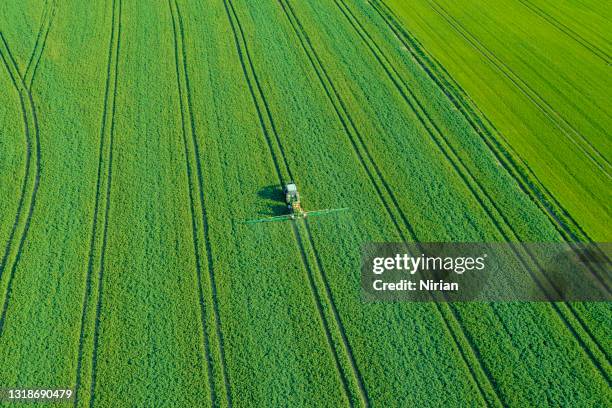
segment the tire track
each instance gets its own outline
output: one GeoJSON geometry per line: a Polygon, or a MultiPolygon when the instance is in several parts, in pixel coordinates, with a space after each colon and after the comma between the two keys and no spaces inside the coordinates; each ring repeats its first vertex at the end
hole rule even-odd
{"type": "Polygon", "coordinates": [[[567,212],[544,187],[528,165],[515,152],[504,137],[477,107],[467,93],[452,77],[439,61],[429,54],[413,35],[403,28],[397,15],[382,1],[373,0],[367,2],[377,13],[421,68],[453,104],[454,108],[459,111],[504,168],[516,181],[522,191],[526,194],[544,211],[560,234],[571,237],[572,240],[579,240],[576,236],[576,229],[582,234],[586,234],[575,221],[571,218],[572,225],[567,225],[565,220],[571,217],[567,212]],[[500,139],[506,144],[503,146],[500,139]]]}
{"type": "Polygon", "coordinates": [[[360,399],[363,405],[369,407],[370,403],[366,388],[365,388],[362,377],[357,364],[339,313],[337,309],[329,282],[325,272],[322,261],[312,236],[308,219],[304,219],[304,224],[307,238],[312,249],[315,262],[316,269],[323,284],[324,291],[322,291],[324,296],[318,295],[325,299],[329,305],[332,313],[333,318],[336,323],[346,354],[351,371],[355,379],[360,395],[360,399]]]}
{"type": "MultiPolygon", "coordinates": [[[[609,378],[608,370],[605,368],[609,366],[610,355],[593,334],[578,311],[569,303],[565,302],[560,304],[552,304],[553,308],[587,354],[605,378],[609,378]],[[595,346],[595,352],[587,345],[590,343],[595,346]],[[583,339],[578,333],[585,335],[586,339],[583,339]]],[[[558,217],[550,216],[551,221],[557,226],[561,236],[569,243],[572,248],[576,251],[576,246],[571,246],[571,242],[577,240],[571,233],[558,217]]],[[[589,267],[592,273],[605,290],[609,292],[609,288],[606,282],[607,278],[599,275],[593,268],[589,267]]],[[[535,264],[538,270],[543,271],[542,266],[537,262],[533,254],[528,253],[528,255],[535,264]]],[[[525,191],[530,192],[530,186],[534,184],[527,181],[521,188],[525,191]]],[[[555,286],[553,282],[547,279],[555,292],[560,293],[559,289],[555,286]]],[[[543,202],[541,206],[547,215],[551,215],[550,211],[546,211],[546,204],[543,202]]],[[[541,195],[536,192],[531,194],[532,198],[538,199],[541,195]]],[[[483,136],[486,133],[495,138],[485,129],[479,133],[483,136]]],[[[587,243],[592,242],[585,233],[587,243]]],[[[521,182],[519,178],[515,178],[520,186],[521,182]]],[[[420,59],[418,55],[413,54],[416,59],[420,59]]],[[[415,43],[411,43],[412,46],[419,47],[415,43]]],[[[495,153],[495,149],[489,145],[493,152],[495,153]]],[[[409,51],[411,48],[404,42],[409,51]]],[[[428,71],[430,76],[435,75],[428,71]]],[[[516,238],[519,234],[514,233],[516,238]]],[[[399,33],[396,33],[400,39],[399,33]]],[[[544,190],[549,194],[548,190],[544,190]]]]}
{"type": "MultiPolygon", "coordinates": [[[[292,222],[292,229],[309,282],[312,296],[319,315],[320,321],[325,333],[329,349],[333,356],[336,369],[342,383],[344,393],[350,405],[354,406],[356,401],[365,406],[369,406],[369,401],[358,369],[354,363],[354,358],[341,322],[335,314],[333,319],[328,318],[325,312],[326,309],[335,310],[333,299],[324,297],[321,293],[324,293],[316,282],[317,277],[327,284],[320,264],[312,264],[308,259],[307,250],[296,222],[292,222]],[[338,351],[332,332],[332,325],[339,335],[339,346],[343,349],[338,351]],[[350,367],[350,373],[345,373],[343,367],[350,367]],[[319,274],[314,274],[315,265],[319,274]],[[343,354],[347,361],[343,361],[343,354]]],[[[271,157],[275,165],[276,173],[280,183],[283,184],[287,178],[292,179],[291,172],[267,102],[262,89],[251,58],[242,26],[231,0],[224,0],[224,5],[233,33],[239,58],[247,84],[257,112],[260,124],[268,146],[271,157]],[[281,169],[270,133],[270,128],[272,132],[285,167],[281,169]],[[265,124],[267,118],[269,125],[265,124]],[[265,117],[262,111],[265,110],[265,117]]],[[[317,254],[308,229],[305,235],[316,260],[317,254]]]]}
{"type": "MultiPolygon", "coordinates": [[[[560,233],[569,235],[574,240],[578,240],[575,230],[579,230],[579,226],[572,218],[573,225],[566,225],[564,219],[570,217],[557,201],[549,202],[555,199],[543,186],[531,169],[509,145],[506,139],[479,109],[467,93],[452,77],[439,61],[429,54],[415,37],[401,25],[399,17],[382,1],[373,0],[367,2],[377,13],[421,68],[453,104],[455,109],[459,111],[474,130],[478,134],[498,160],[517,182],[523,191],[531,197],[534,202],[544,210],[560,233]],[[506,145],[500,144],[500,138],[506,145]],[[532,178],[538,182],[534,185],[532,178]],[[515,161],[519,159],[520,165],[515,161]]],[[[584,231],[579,231],[585,235],[584,231]]]]}
{"type": "Polygon", "coordinates": [[[474,36],[467,30],[459,22],[434,0],[426,0],[434,12],[444,19],[452,28],[492,65],[499,71],[531,102],[565,135],[567,139],[575,145],[607,178],[611,178],[610,169],[612,166],[605,156],[583,135],[577,130],[565,119],[547,102],[504,63],[500,60],[489,50],[474,36]]]}
{"type": "MultiPolygon", "coordinates": [[[[192,189],[194,189],[187,137],[187,123],[189,123],[193,148],[194,160],[196,164],[197,184],[201,214],[202,230],[204,239],[212,302],[213,317],[218,345],[218,352],[221,365],[222,380],[224,387],[225,399],[227,406],[232,407],[230,385],[226,364],[225,353],[217,296],[217,289],[215,281],[212,248],[210,241],[208,218],[205,205],[203,192],[204,186],[200,158],[200,151],[196,134],[187,64],[187,56],[185,46],[184,26],[180,9],[176,0],[168,0],[172,20],[174,36],[177,82],[179,93],[182,126],[189,187],[190,202],[192,214],[192,223],[197,276],[199,288],[199,296],[201,311],[201,321],[204,338],[207,339],[206,330],[205,304],[201,274],[201,257],[198,239],[197,223],[195,219],[195,207],[192,189]]],[[[207,355],[209,375],[209,384],[211,392],[211,402],[214,407],[220,405],[216,398],[213,378],[212,361],[210,354],[210,346],[205,343],[205,351],[207,355]]]]}
{"type": "Polygon", "coordinates": [[[41,20],[41,25],[38,32],[34,49],[30,57],[24,76],[24,81],[27,85],[28,88],[31,88],[41,59],[42,52],[44,51],[49,32],[56,12],[56,0],[46,0],[44,13],[41,20]],[[41,39],[43,44],[39,46],[41,39]]]}
{"type": "MultiPolygon", "coordinates": [[[[593,242],[548,190],[542,184],[536,177],[536,185],[531,181],[530,177],[536,176],[521,159],[522,165],[528,168],[526,173],[514,159],[516,152],[507,150],[496,138],[493,132],[498,135],[505,141],[504,137],[488,120],[484,114],[475,108],[475,104],[444,68],[431,56],[427,53],[416,39],[402,27],[397,16],[384,4],[371,4],[426,73],[436,82],[483,140],[498,160],[515,179],[523,191],[530,196],[547,216],[558,232],[575,252],[577,248],[571,244],[576,241],[593,242]],[[569,226],[565,224],[563,218],[567,218],[574,225],[569,226]],[[581,235],[574,235],[575,227],[581,235]],[[486,124],[479,120],[479,113],[486,124]],[[437,77],[442,70],[441,78],[437,77]],[[558,211],[564,215],[560,217],[558,211]]],[[[610,355],[591,331],[579,312],[568,303],[568,307],[572,308],[576,322],[599,349],[607,361],[611,360],[610,355]]],[[[589,267],[591,271],[597,278],[601,279],[595,271],[589,267]]]]}
{"type": "Polygon", "coordinates": [[[397,15],[382,1],[373,0],[368,2],[381,17],[385,23],[420,66],[445,94],[457,110],[462,113],[469,124],[482,139],[496,158],[518,183],[520,188],[536,203],[547,216],[552,224],[568,243],[579,241],[586,242],[593,242],[586,232],[544,185],[529,166],[512,147],[502,133],[493,125],[461,86],[454,80],[449,72],[432,55],[428,53],[415,37],[403,28],[397,15]]]}
{"type": "MultiPolygon", "coordinates": [[[[296,34],[322,85],[360,160],[362,166],[368,175],[381,200],[396,228],[398,234],[404,242],[408,242],[408,237],[417,242],[416,232],[401,209],[394,194],[368,150],[360,133],[351,118],[346,107],[305,31],[288,2],[278,1],[296,34]],[[398,213],[408,234],[400,227],[393,210],[398,213]],[[359,151],[360,147],[365,151],[368,161],[364,160],[359,151]],[[390,198],[392,205],[387,202],[386,196],[382,193],[383,189],[390,198]],[[370,165],[374,168],[377,180],[369,169],[370,165]],[[384,188],[378,186],[379,182],[384,188]]],[[[470,354],[475,356],[476,350],[461,325],[454,311],[450,309],[449,305],[436,303],[436,308],[444,325],[449,332],[469,372],[485,403],[490,405],[501,406],[501,402],[494,388],[490,373],[481,365],[479,360],[473,361],[469,358],[470,354]]]]}
{"type": "MultiPolygon", "coordinates": [[[[26,159],[24,179],[20,193],[19,203],[9,238],[7,242],[0,266],[0,282],[9,263],[10,268],[0,315],[0,336],[2,335],[12,289],[13,281],[16,271],[29,230],[35,206],[40,180],[40,164],[41,160],[40,135],[36,108],[30,89],[27,85],[10,50],[9,46],[2,32],[0,32],[0,58],[8,72],[14,87],[19,95],[24,124],[24,133],[26,144],[26,159]],[[16,235],[18,240],[17,248],[13,250],[15,243],[16,235]],[[23,219],[23,212],[27,206],[27,213],[23,219]]],[[[40,49],[37,59],[33,60],[37,65],[44,49],[40,49]]],[[[45,47],[38,42],[36,45],[40,48],[45,47]]]]}
{"type": "Polygon", "coordinates": [[[106,80],[104,102],[100,130],[100,147],[98,161],[98,171],[96,185],[96,200],[92,225],[92,234],[90,240],[90,248],[82,310],[76,373],[74,407],[78,406],[80,399],[85,341],[85,329],[89,308],[95,300],[93,337],[92,344],[89,392],[89,400],[87,404],[92,407],[95,401],[95,395],[100,327],[100,317],[102,306],[103,284],[106,249],[108,238],[108,222],[110,207],[113,164],[114,137],[115,131],[115,115],[119,66],[119,53],[120,49],[122,0],[112,0],[111,33],[109,41],[108,62],[106,70],[106,80]],[[95,298],[91,296],[94,270],[97,266],[97,272],[96,277],[97,281],[95,298]],[[106,161],[106,170],[101,169],[106,161]],[[102,210],[102,220],[98,219],[102,210]],[[96,254],[98,245],[100,254],[96,254]],[[97,232],[100,224],[101,231],[97,232]]]}
{"type": "Polygon", "coordinates": [[[49,11],[49,5],[52,0],[44,0],[43,9],[40,20],[39,24],[39,28],[37,33],[35,42],[34,47],[26,65],[26,70],[24,76],[25,77],[31,68],[33,59],[34,59],[37,52],[36,51],[39,45],[41,38],[45,35],[45,31],[46,23],[48,19],[49,11]]]}
{"type": "Polygon", "coordinates": [[[7,56],[8,46],[1,32],[0,33],[0,56],[8,73],[12,83],[19,96],[20,102],[20,108],[22,112],[22,117],[24,125],[24,133],[26,145],[26,151],[25,170],[20,195],[18,207],[9,238],[6,244],[2,260],[0,263],[0,277],[1,279],[10,253],[11,246],[17,230],[25,202],[26,198],[26,192],[28,185],[28,181],[30,177],[31,155],[32,151],[31,146],[32,144],[31,139],[29,119],[26,107],[26,103],[22,93],[22,79],[19,72],[16,69],[15,61],[10,56],[10,60],[7,56]]]}
{"type": "MultiPolygon", "coordinates": [[[[417,116],[422,124],[427,130],[432,139],[442,140],[444,144],[436,143],[443,153],[450,156],[449,160],[454,161],[456,170],[466,184],[474,184],[479,192],[473,191],[474,196],[484,209],[486,205],[482,198],[484,196],[498,217],[493,216],[488,210],[491,219],[502,233],[503,229],[495,219],[500,217],[504,225],[511,231],[513,238],[518,239],[518,235],[495,201],[479,181],[463,163],[457,151],[444,135],[413,92],[412,92],[399,72],[376,43],[343,0],[334,0],[336,4],[377,60],[406,102],[417,116]]],[[[610,291],[605,279],[591,270],[598,282],[606,291],[610,291]]]]}
{"type": "Polygon", "coordinates": [[[7,42],[1,32],[0,33],[2,44],[5,50],[4,62],[12,82],[20,97],[20,102],[24,123],[24,130],[26,142],[26,158],[24,178],[21,189],[18,207],[9,238],[5,247],[4,254],[0,263],[0,278],[1,278],[9,256],[11,247],[18,227],[26,197],[26,191],[30,175],[32,148],[31,137],[26,106],[27,102],[23,100],[21,89],[28,95],[27,100],[33,103],[29,97],[29,93],[31,89],[33,78],[29,79],[28,73],[33,65],[37,66],[44,50],[46,39],[51,23],[51,19],[46,18],[49,11],[49,0],[47,0],[43,14],[41,18],[41,26],[38,33],[34,49],[26,67],[26,74],[22,76],[15,60],[11,53],[7,42]],[[39,40],[46,25],[45,40],[41,46],[39,40]]]}
{"type": "Polygon", "coordinates": [[[328,346],[334,356],[336,367],[336,369],[341,381],[350,406],[354,405],[350,395],[350,389],[349,380],[341,367],[340,358],[335,347],[328,321],[324,318],[323,301],[317,288],[314,275],[307,254],[297,223],[292,222],[291,224],[294,237],[297,243],[302,262],[306,270],[311,293],[320,317],[321,323],[324,329],[325,334],[328,346]]]}
{"type": "MultiPolygon", "coordinates": [[[[405,101],[411,108],[445,157],[452,165],[455,171],[471,192],[474,198],[478,202],[498,231],[505,242],[515,242],[520,241],[520,237],[510,222],[484,187],[461,160],[458,153],[442,132],[410,89],[394,66],[367,31],[351,11],[343,0],[334,0],[338,7],[383,68],[402,96],[405,101]],[[501,224],[497,220],[501,218],[501,224]],[[340,6],[341,2],[344,7],[340,6]]],[[[606,355],[596,338],[590,337],[590,331],[583,326],[574,309],[570,304],[564,303],[560,305],[552,304],[553,309],[605,378],[610,380],[606,368],[607,359],[596,358],[591,349],[577,332],[579,329],[591,341],[600,348],[599,352],[604,356],[606,355]],[[570,319],[576,319],[578,328],[571,324],[570,319]]],[[[550,296],[552,290],[555,295],[560,296],[561,292],[552,280],[545,274],[544,269],[537,259],[529,250],[525,249],[525,255],[514,247],[514,253],[529,273],[542,292],[550,296]],[[544,282],[530,270],[529,260],[544,277],[544,282]]],[[[605,289],[605,281],[599,281],[605,289]]]]}
{"type": "Polygon", "coordinates": [[[575,31],[555,18],[533,3],[527,0],[517,0],[532,12],[537,15],[578,43],[608,65],[610,65],[611,57],[604,51],[583,37],[575,31]]]}
{"type": "Polygon", "coordinates": [[[97,351],[99,343],[100,318],[103,293],[103,282],[108,232],[108,221],[111,197],[113,150],[114,146],[115,118],[118,76],[118,64],[120,47],[122,0],[112,0],[111,25],[104,102],[101,123],[95,202],[85,287],[83,299],[76,370],[74,408],[79,405],[82,390],[83,364],[87,319],[91,303],[95,301],[93,337],[88,402],[84,403],[92,407],[95,401],[95,392],[97,368],[97,351]],[[97,275],[96,295],[92,297],[93,276],[97,267],[97,275]],[[102,170],[105,162],[107,167],[102,170]]]}

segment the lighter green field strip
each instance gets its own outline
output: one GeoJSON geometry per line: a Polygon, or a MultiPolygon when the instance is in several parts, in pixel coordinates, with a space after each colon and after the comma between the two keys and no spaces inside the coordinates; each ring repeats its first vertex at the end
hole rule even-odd
{"type": "MultiPolygon", "coordinates": [[[[489,123],[486,119],[481,120],[482,114],[474,114],[479,111],[472,106],[468,96],[461,89],[447,74],[445,70],[432,60],[413,37],[398,24],[395,17],[390,10],[384,6],[376,9],[388,26],[395,33],[412,56],[445,93],[462,113],[479,135],[485,137],[485,141],[496,157],[513,176],[516,181],[520,184],[523,191],[531,196],[533,200],[539,204],[543,211],[565,239],[571,242],[581,237],[582,241],[588,241],[588,238],[575,222],[559,204],[539,183],[534,183],[532,172],[525,172],[525,167],[523,162],[523,168],[517,166],[515,159],[507,153],[506,148],[495,139],[502,136],[489,123]],[[501,145],[501,152],[497,152],[501,145]]],[[[577,332],[588,336],[582,336],[587,345],[587,353],[593,347],[597,364],[605,369],[608,365],[602,356],[608,356],[607,348],[600,345],[604,337],[591,334],[594,330],[587,312],[585,320],[584,314],[574,310],[569,318],[571,322],[578,326],[577,332]]],[[[600,275],[601,271],[594,270],[595,279],[600,275]]],[[[563,312],[568,310],[561,306],[563,312]]],[[[574,308],[569,304],[570,311],[574,308]]],[[[382,6],[378,3],[376,7],[382,6]]],[[[523,238],[528,240],[533,238],[523,238]]]]}
{"type": "Polygon", "coordinates": [[[595,55],[603,60],[603,62],[609,65],[610,63],[610,55],[601,49],[595,44],[592,43],[574,30],[560,21],[533,2],[526,0],[518,0],[526,7],[573,40],[580,44],[595,55]]]}
{"type": "Polygon", "coordinates": [[[583,134],[578,130],[560,114],[528,84],[492,52],[482,43],[442,6],[434,0],[429,1],[435,11],[444,17],[457,32],[464,36],[469,43],[476,49],[494,66],[514,84],[517,88],[521,90],[534,105],[544,113],[573,144],[596,166],[604,173],[608,180],[612,177],[611,173],[612,165],[608,157],[609,144],[605,145],[605,149],[603,153],[583,134]]]}
{"type": "MultiPolygon", "coordinates": [[[[601,214],[605,217],[608,212],[605,195],[607,181],[596,175],[593,166],[586,163],[580,163],[574,149],[558,138],[558,129],[551,128],[542,112],[526,100],[522,103],[516,101],[526,98],[508,78],[503,77],[487,60],[426,4],[415,3],[415,7],[410,14],[392,2],[387,2],[402,21],[434,56],[438,58],[492,121],[497,129],[507,138],[511,147],[528,166],[542,183],[591,237],[595,239],[605,239],[605,234],[601,228],[601,217],[596,220],[590,214],[601,214]],[[555,155],[550,148],[551,144],[555,146],[555,155]],[[445,52],[440,51],[443,43],[445,52]]],[[[555,109],[559,110],[558,103],[555,99],[555,109]]],[[[588,81],[592,81],[594,76],[590,76],[588,81]]]]}
{"type": "MultiPolygon", "coordinates": [[[[607,352],[605,348],[601,346],[601,339],[593,336],[591,333],[592,331],[584,319],[570,304],[562,304],[554,307],[564,321],[569,325],[568,328],[573,332],[577,334],[577,338],[587,354],[591,357],[596,365],[600,370],[605,378],[609,378],[609,369],[608,365],[607,352]]],[[[515,239],[520,238],[525,239],[525,237],[519,237],[512,233],[515,239]]],[[[598,272],[594,271],[596,279],[598,272]]],[[[540,281],[543,277],[536,278],[540,281]]]]}
{"type": "Polygon", "coordinates": [[[547,215],[552,223],[558,226],[558,231],[569,241],[581,240],[588,241],[588,237],[576,222],[542,184],[529,167],[516,153],[508,143],[507,139],[497,130],[478,108],[470,97],[435,58],[429,54],[412,34],[403,28],[397,16],[382,2],[370,3],[385,22],[386,26],[392,31],[412,57],[453,103],[456,109],[460,111],[472,128],[483,140],[496,158],[521,186],[522,190],[532,198],[547,215]]]}
{"type": "Polygon", "coordinates": [[[563,0],[557,1],[554,5],[542,0],[519,0],[528,4],[536,14],[539,14],[551,24],[577,42],[581,44],[606,60],[609,65],[612,52],[612,29],[609,18],[612,14],[612,7],[599,2],[595,3],[590,7],[586,4],[569,0],[563,0]]]}

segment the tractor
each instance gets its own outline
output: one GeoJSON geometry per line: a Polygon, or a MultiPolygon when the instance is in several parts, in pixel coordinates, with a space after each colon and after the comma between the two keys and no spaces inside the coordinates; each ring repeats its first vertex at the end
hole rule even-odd
{"type": "Polygon", "coordinates": [[[299,192],[298,192],[296,184],[291,182],[284,186],[283,191],[285,197],[285,201],[292,217],[292,218],[301,217],[305,217],[306,213],[301,206],[299,192]]]}
{"type": "Polygon", "coordinates": [[[306,211],[301,207],[300,196],[295,183],[292,181],[283,186],[283,193],[285,196],[285,202],[289,211],[289,214],[276,216],[260,219],[256,219],[245,221],[248,224],[291,220],[302,219],[308,216],[315,216],[338,212],[348,211],[348,208],[340,208],[326,209],[310,211],[306,211]]]}

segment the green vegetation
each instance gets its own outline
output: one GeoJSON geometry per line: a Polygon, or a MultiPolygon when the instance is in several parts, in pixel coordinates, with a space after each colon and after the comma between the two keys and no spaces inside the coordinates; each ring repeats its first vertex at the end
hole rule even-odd
{"type": "Polygon", "coordinates": [[[414,2],[408,7],[400,1],[374,2],[389,10],[432,56],[437,59],[496,127],[500,138],[505,138],[535,182],[539,180],[550,193],[549,200],[558,201],[557,212],[565,218],[578,237],[600,241],[609,241],[610,207],[610,154],[612,149],[608,132],[611,124],[607,91],[610,85],[609,67],[610,59],[606,46],[610,33],[609,21],[602,21],[609,12],[609,6],[600,4],[600,16],[594,16],[593,6],[575,2],[562,2],[563,18],[549,6],[537,7],[542,2],[506,0],[496,3],[495,7],[486,7],[476,2],[455,2],[447,4],[428,0],[414,2]],[[567,21],[574,18],[595,23],[576,28],[577,21],[567,21]]]}
{"type": "MultiPolygon", "coordinates": [[[[610,307],[606,304],[527,303],[521,304],[365,303],[360,300],[360,253],[363,243],[389,241],[552,241],[606,238],[604,219],[609,218],[607,108],[603,100],[601,56],[607,53],[603,22],[587,30],[554,11],[546,11],[565,28],[547,26],[538,33],[552,44],[583,48],[576,38],[592,43],[597,53],[581,49],[592,77],[579,82],[538,80],[555,69],[568,76],[576,67],[552,57],[556,65],[534,62],[544,51],[501,46],[489,38],[504,21],[505,8],[479,7],[479,18],[498,22],[479,25],[457,10],[420,2],[414,15],[399,2],[328,0],[318,2],[223,0],[202,3],[174,0],[154,4],[116,0],[95,4],[47,1],[43,4],[8,2],[0,7],[0,87],[0,200],[3,206],[0,216],[0,387],[73,388],[76,406],[602,406],[610,403],[610,307]],[[350,211],[292,222],[245,224],[249,220],[284,212],[281,184],[295,180],[305,209],[350,207],[350,211]],[[455,19],[470,27],[493,54],[473,81],[465,81],[464,54],[477,57],[455,19]],[[513,70],[509,77],[495,72],[495,57],[513,70]],[[578,110],[576,92],[593,96],[578,110]],[[485,97],[499,91],[498,106],[485,97]],[[552,31],[574,42],[555,40],[552,31]],[[442,48],[443,30],[451,47],[442,48]]],[[[550,286],[532,254],[519,252],[516,258],[542,286],[550,286]]],[[[515,13],[534,13],[518,2],[515,13]]],[[[520,28],[500,34],[519,37],[520,28]]]]}

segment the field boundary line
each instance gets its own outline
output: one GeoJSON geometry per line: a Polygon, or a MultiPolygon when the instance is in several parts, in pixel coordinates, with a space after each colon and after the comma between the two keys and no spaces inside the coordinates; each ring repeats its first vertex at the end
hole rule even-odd
{"type": "Polygon", "coordinates": [[[93,333],[91,359],[89,392],[87,406],[93,407],[95,400],[95,393],[97,369],[97,353],[99,344],[100,318],[102,305],[105,258],[108,236],[108,229],[111,195],[113,152],[114,148],[115,118],[117,91],[121,29],[122,0],[113,0],[111,4],[112,10],[108,57],[106,71],[105,90],[100,129],[100,138],[95,198],[94,213],[92,217],[92,228],[85,285],[82,303],[82,310],[79,334],[79,344],[77,354],[77,365],[75,375],[75,394],[73,406],[77,407],[80,401],[83,364],[87,317],[90,304],[95,301],[95,307],[93,319],[93,333]],[[95,267],[97,270],[96,277],[97,281],[95,297],[92,297],[92,286],[95,267]],[[99,222],[102,232],[98,232],[99,222]],[[104,171],[103,162],[107,162],[104,171]],[[95,249],[99,246],[99,255],[95,249]],[[103,218],[99,220],[100,212],[103,218]],[[97,260],[98,266],[93,265],[97,260]],[[105,176],[103,181],[103,172],[105,176]]]}
{"type": "MultiPolygon", "coordinates": [[[[193,188],[192,171],[189,165],[187,134],[187,122],[189,123],[193,147],[193,152],[197,178],[197,187],[201,214],[202,232],[204,240],[212,303],[213,318],[217,340],[219,358],[221,367],[221,373],[227,406],[232,407],[230,384],[226,364],[225,353],[217,295],[217,291],[209,230],[208,220],[203,191],[204,185],[200,159],[200,151],[196,133],[187,64],[187,55],[185,45],[184,27],[181,12],[176,0],[168,0],[172,17],[175,45],[176,69],[180,103],[183,134],[185,149],[185,156],[189,177],[190,189],[193,188]]],[[[194,247],[196,253],[198,278],[202,317],[202,329],[205,335],[206,329],[204,299],[200,265],[201,256],[197,242],[197,223],[193,219],[194,247]]],[[[211,398],[213,406],[217,405],[215,397],[214,382],[211,391],[211,398]]],[[[196,211],[191,190],[190,196],[192,211],[196,211]]],[[[210,368],[209,382],[213,380],[212,364],[210,368]]]]}
{"type": "Polygon", "coordinates": [[[500,72],[547,117],[548,117],[575,146],[600,169],[607,178],[612,178],[609,170],[612,166],[606,157],[583,135],[577,130],[544,99],[516,74],[502,61],[498,58],[472,34],[456,19],[434,0],[426,0],[432,10],[441,17],[462,37],[479,53],[484,56],[486,60],[500,72]],[[571,133],[578,137],[579,141],[572,137],[571,133]],[[588,151],[586,147],[590,149],[592,153],[588,151]]]}
{"type": "MultiPolygon", "coordinates": [[[[290,6],[286,1],[287,11],[281,1],[280,3],[296,34],[319,79],[344,128],[345,132],[351,141],[354,148],[358,153],[358,148],[353,135],[347,124],[349,123],[357,138],[361,147],[365,150],[369,161],[376,171],[378,177],[383,185],[411,238],[416,241],[416,232],[405,216],[391,189],[364,143],[362,137],[353,122],[339,93],[332,82],[301,24],[290,6]],[[287,10],[291,12],[306,39],[301,38],[299,31],[292,21],[287,10]],[[336,104],[330,92],[334,93],[335,98],[339,100],[340,108],[336,104]],[[329,82],[332,91],[328,91],[325,79],[329,82]],[[313,56],[307,50],[306,43],[311,48],[313,56]]],[[[501,405],[486,371],[480,365],[478,361],[474,362],[470,360],[464,347],[471,348],[474,356],[476,352],[464,332],[462,336],[455,332],[458,328],[462,332],[461,325],[456,321],[457,327],[449,322],[440,305],[436,304],[436,308],[445,327],[449,331],[474,383],[480,392],[484,402],[488,404],[501,405]],[[479,373],[485,376],[484,383],[489,382],[489,388],[494,393],[493,397],[486,391],[479,373]]],[[[375,188],[397,230],[403,241],[408,241],[405,234],[400,227],[374,178],[370,176],[370,181],[375,188]]],[[[362,165],[368,174],[372,175],[365,160],[361,160],[362,165]]]]}
{"type": "MultiPolygon", "coordinates": [[[[400,74],[366,30],[342,0],[340,0],[355,22],[354,24],[347,14],[343,13],[368,47],[403,97],[406,103],[410,106],[440,150],[451,164],[495,226],[499,233],[506,241],[510,241],[510,236],[518,241],[519,235],[485,188],[471,172],[469,168],[462,162],[459,155],[432,118],[428,114],[417,98],[408,87],[400,74]],[[498,222],[499,217],[510,233],[509,236],[498,222]],[[421,112],[417,112],[410,100],[414,102],[421,112]],[[435,140],[439,138],[445,143],[442,144],[435,140]],[[357,24],[364,34],[360,33],[358,27],[354,25],[357,24]],[[487,202],[493,209],[488,209],[487,202]],[[433,135],[438,134],[438,138],[433,135]]],[[[564,303],[567,309],[562,310],[553,304],[553,308],[576,339],[583,347],[587,355],[592,359],[594,364],[607,379],[608,376],[603,364],[595,357],[591,349],[587,347],[575,328],[569,321],[565,315],[565,311],[575,314],[572,307],[564,303]]],[[[532,278],[544,293],[549,293],[545,285],[529,268],[525,260],[518,250],[513,250],[521,262],[527,269],[532,278]]],[[[540,272],[542,267],[530,251],[525,250],[527,255],[540,272]]],[[[554,283],[544,274],[545,280],[556,292],[560,293],[554,283]]],[[[579,325],[579,328],[588,338],[590,331],[579,325]]],[[[598,341],[594,338],[590,338],[592,342],[598,346],[598,341]]],[[[599,351],[605,356],[604,351],[599,351]]],[[[576,319],[580,324],[580,319],[576,319]]],[[[335,0],[338,6],[338,0],[335,0]]],[[[605,283],[601,284],[605,287],[605,283]]]]}
{"type": "Polygon", "coordinates": [[[608,65],[610,65],[610,57],[607,53],[572,29],[552,16],[548,13],[532,2],[528,0],[517,0],[532,12],[540,17],[556,28],[581,45],[608,65]]]}
{"type": "MultiPolygon", "coordinates": [[[[0,315],[0,336],[2,336],[15,275],[28,234],[36,202],[37,194],[40,182],[40,170],[41,156],[40,133],[36,108],[30,89],[26,83],[23,76],[20,72],[16,61],[4,36],[0,30],[0,56],[9,75],[15,89],[19,95],[24,127],[24,133],[26,144],[26,154],[24,176],[17,211],[5,249],[0,266],[0,282],[1,284],[7,264],[11,263],[8,279],[3,295],[2,308],[0,315]],[[17,248],[12,251],[16,234],[19,234],[17,248]],[[24,220],[22,216],[26,205],[27,213],[24,220]],[[15,250],[13,261],[9,259],[15,250]],[[32,167],[32,156],[34,156],[34,163],[32,167]],[[28,190],[31,191],[28,198],[28,190]],[[29,203],[25,203],[29,197],[29,203]]],[[[40,45],[36,44],[41,50],[34,62],[36,65],[41,57],[44,50],[44,44],[40,45]]]]}
{"type": "MultiPolygon", "coordinates": [[[[311,295],[319,315],[320,322],[325,333],[329,349],[334,359],[336,369],[344,388],[344,393],[350,405],[354,405],[353,400],[358,399],[363,406],[369,406],[367,395],[359,372],[356,366],[351,365],[351,360],[355,361],[349,344],[343,341],[347,335],[343,336],[341,322],[327,316],[322,304],[321,290],[316,283],[312,269],[313,267],[308,260],[302,238],[297,226],[293,224],[293,231],[311,287],[311,295]],[[331,326],[334,326],[339,338],[339,345],[333,338],[331,326]],[[346,362],[341,361],[341,353],[347,358],[346,362]],[[355,385],[348,379],[349,375],[353,377],[355,385]],[[350,374],[344,372],[348,365],[350,374]],[[344,349],[341,351],[337,350],[336,345],[344,349]]],[[[285,179],[283,172],[277,164],[276,152],[273,146],[259,100],[260,98],[271,128],[286,166],[285,173],[291,177],[291,170],[288,164],[279,136],[274,124],[273,119],[251,59],[243,29],[231,0],[223,0],[233,33],[240,61],[247,84],[257,111],[262,131],[267,140],[268,148],[274,162],[279,182],[283,184],[285,179]],[[254,79],[250,78],[244,56],[245,56],[254,79]],[[252,81],[255,82],[257,92],[256,94],[252,81]]],[[[314,253],[314,246],[307,234],[311,247],[314,253]]],[[[326,310],[331,310],[333,306],[328,303],[326,310]]],[[[334,299],[326,299],[329,303],[334,299]]]]}
{"type": "MultiPolygon", "coordinates": [[[[484,196],[497,215],[512,234],[518,239],[518,235],[512,225],[487,191],[462,161],[458,152],[447,139],[416,96],[410,89],[399,72],[351,11],[343,0],[334,0],[340,9],[338,1],[342,2],[346,11],[341,10],[349,22],[372,53],[402,96],[404,100],[417,116],[442,153],[446,156],[449,161],[454,162],[453,166],[458,175],[463,179],[467,186],[473,184],[477,187],[472,192],[474,197],[487,212],[491,219],[502,234],[504,233],[495,216],[485,208],[486,204],[482,197],[484,196]],[[445,143],[438,143],[439,139],[445,143]],[[438,137],[434,136],[434,132],[438,137]]],[[[604,280],[592,270],[594,276],[605,290],[609,290],[604,280]]]]}

